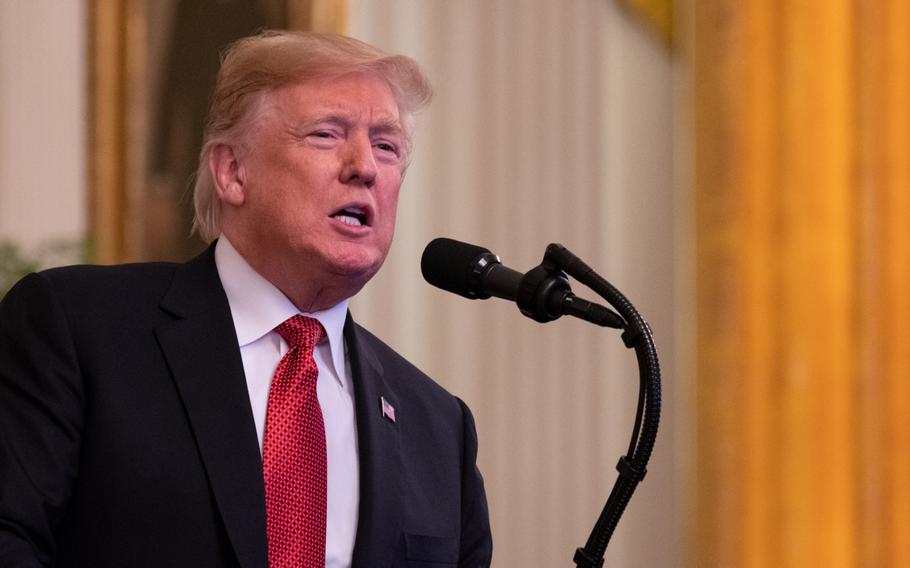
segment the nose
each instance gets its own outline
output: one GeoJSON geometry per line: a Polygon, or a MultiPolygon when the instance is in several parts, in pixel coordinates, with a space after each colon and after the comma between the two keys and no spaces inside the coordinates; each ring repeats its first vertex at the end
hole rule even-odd
{"type": "Polygon", "coordinates": [[[341,182],[347,184],[356,184],[369,188],[373,186],[377,175],[377,165],[373,153],[372,142],[368,139],[362,139],[358,138],[349,139],[345,145],[345,150],[341,172],[341,182]]]}

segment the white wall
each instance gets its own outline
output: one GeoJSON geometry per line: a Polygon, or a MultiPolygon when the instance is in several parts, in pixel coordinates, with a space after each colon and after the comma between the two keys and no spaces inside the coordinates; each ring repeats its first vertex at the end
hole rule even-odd
{"type": "Polygon", "coordinates": [[[617,334],[565,319],[542,326],[522,317],[514,306],[501,301],[473,302],[440,292],[423,283],[419,273],[420,252],[432,237],[443,235],[488,246],[514,268],[526,270],[539,263],[546,245],[554,240],[568,245],[628,295],[653,326],[666,380],[663,426],[647,477],[636,494],[608,550],[607,566],[650,567],[679,566],[678,474],[674,430],[674,223],[671,59],[668,52],[622,12],[613,0],[461,0],[453,3],[410,0],[358,0],[351,3],[351,35],[415,58],[425,67],[436,87],[436,99],[421,119],[414,161],[402,191],[397,239],[385,268],[354,302],[354,315],[467,402],[475,413],[480,433],[480,457],[493,516],[496,566],[567,566],[576,547],[583,545],[615,479],[614,465],[628,443],[638,383],[633,354],[623,348],[617,334]]]}
{"type": "Polygon", "coordinates": [[[82,238],[86,227],[87,204],[86,183],[86,57],[87,23],[84,2],[80,0],[5,0],[0,3],[0,240],[11,239],[29,250],[49,240],[82,238]]]}

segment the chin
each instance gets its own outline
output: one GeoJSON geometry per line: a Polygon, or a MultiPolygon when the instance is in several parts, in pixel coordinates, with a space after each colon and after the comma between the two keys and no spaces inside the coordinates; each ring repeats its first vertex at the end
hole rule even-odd
{"type": "Polygon", "coordinates": [[[385,255],[367,254],[356,254],[354,255],[344,255],[334,258],[330,263],[333,272],[337,275],[360,280],[364,283],[374,276],[382,265],[385,259],[385,255]]]}

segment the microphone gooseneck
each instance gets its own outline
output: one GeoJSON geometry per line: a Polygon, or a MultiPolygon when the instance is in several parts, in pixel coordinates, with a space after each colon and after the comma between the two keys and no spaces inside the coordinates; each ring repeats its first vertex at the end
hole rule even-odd
{"type": "Polygon", "coordinates": [[[565,315],[572,315],[601,326],[622,329],[621,339],[627,348],[634,350],[639,367],[639,395],[635,421],[627,453],[620,458],[616,467],[619,475],[584,547],[577,548],[573,560],[578,568],[599,568],[603,566],[604,553],[615,529],[636,487],[644,478],[657,434],[661,408],[660,370],[653,338],[648,324],[622,293],[562,245],[552,244],[548,246],[541,264],[524,274],[503,266],[498,256],[485,248],[439,237],[426,246],[421,263],[423,275],[430,284],[470,299],[484,299],[495,296],[515,302],[523,314],[539,322],[548,322],[565,315]],[[580,281],[609,303],[617,312],[605,307],[579,298],[572,294],[566,274],[580,281]]]}

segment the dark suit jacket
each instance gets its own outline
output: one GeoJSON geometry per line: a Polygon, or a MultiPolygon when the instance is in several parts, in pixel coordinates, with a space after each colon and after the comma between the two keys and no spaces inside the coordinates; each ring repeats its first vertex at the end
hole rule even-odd
{"type": "MultiPolygon", "coordinates": [[[[250,568],[267,566],[264,495],[261,460],[236,335],[211,248],[188,264],[140,264],[109,267],[70,267],[29,275],[0,303],[0,567],[47,565],[101,567],[173,566],[250,568]]],[[[348,317],[344,332],[352,367],[360,458],[361,504],[353,561],[355,566],[488,566],[492,552],[484,488],[476,465],[476,433],[469,409],[348,317]],[[396,423],[381,415],[380,396],[396,408],[396,423]]]]}

